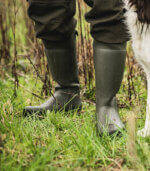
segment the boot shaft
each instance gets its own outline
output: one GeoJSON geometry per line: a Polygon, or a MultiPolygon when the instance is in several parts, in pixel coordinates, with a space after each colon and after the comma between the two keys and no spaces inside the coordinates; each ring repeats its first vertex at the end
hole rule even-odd
{"type": "Polygon", "coordinates": [[[71,37],[71,38],[64,42],[64,45],[58,47],[48,48],[50,49],[45,48],[45,50],[48,62],[53,79],[58,83],[60,87],[79,87],[78,70],[77,62],[76,47],[76,36],[74,33],[71,37]]]}

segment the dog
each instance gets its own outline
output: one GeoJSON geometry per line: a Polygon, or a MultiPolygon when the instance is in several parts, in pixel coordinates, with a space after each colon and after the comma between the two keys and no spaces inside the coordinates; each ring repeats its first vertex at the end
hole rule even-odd
{"type": "Polygon", "coordinates": [[[125,14],[125,22],[127,25],[129,32],[129,33],[131,36],[132,46],[134,53],[135,58],[137,62],[141,65],[144,70],[146,74],[147,82],[148,95],[147,99],[146,118],[145,125],[143,129],[138,131],[137,134],[139,136],[145,137],[150,136],[150,0],[123,0],[124,2],[124,7],[126,11],[125,14]]]}

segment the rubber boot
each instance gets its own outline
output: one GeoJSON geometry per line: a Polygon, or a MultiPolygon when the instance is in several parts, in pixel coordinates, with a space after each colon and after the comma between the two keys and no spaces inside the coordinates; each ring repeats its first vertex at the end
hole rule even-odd
{"type": "Polygon", "coordinates": [[[97,128],[99,133],[101,134],[105,132],[111,134],[125,127],[124,126],[124,125],[120,119],[117,108],[116,99],[116,94],[119,90],[121,85],[122,80],[124,71],[126,54],[126,43],[118,44],[106,44],[95,41],[94,42],[94,59],[96,83],[96,110],[97,128]]]}
{"type": "Polygon", "coordinates": [[[81,109],[81,101],[80,96],[78,74],[78,70],[76,58],[76,39],[74,34],[68,41],[64,41],[62,45],[51,49],[45,49],[46,55],[53,79],[58,83],[58,86],[56,86],[54,95],[47,101],[43,104],[39,106],[29,106],[24,109],[24,115],[35,113],[40,113],[38,114],[44,113],[49,110],[50,111],[55,111],[55,112],[62,109],[66,111],[74,109],[81,109]]]}

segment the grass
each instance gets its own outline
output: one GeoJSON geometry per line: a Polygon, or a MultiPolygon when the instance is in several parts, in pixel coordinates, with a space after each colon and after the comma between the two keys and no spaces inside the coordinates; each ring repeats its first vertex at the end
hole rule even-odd
{"type": "MultiPolygon", "coordinates": [[[[118,137],[115,133],[112,137],[105,134],[100,137],[96,134],[95,119],[95,105],[88,104],[84,99],[83,104],[83,108],[80,113],[70,111],[66,113],[62,111],[62,112],[53,113],[48,112],[46,116],[42,118],[37,118],[36,116],[25,118],[22,115],[23,108],[27,105],[41,103],[41,100],[33,96],[24,89],[19,87],[17,92],[18,94],[17,98],[14,98],[13,93],[13,82],[8,78],[0,81],[0,99],[1,97],[0,106],[0,170],[5,170],[9,171],[18,170],[79,170],[83,169],[96,170],[127,170],[131,169],[138,170],[150,170],[150,138],[143,138],[137,137],[133,143],[128,143],[133,140],[126,131],[122,131],[122,136],[118,137]]],[[[135,83],[136,93],[139,93],[140,103],[138,99],[133,100],[133,104],[131,107],[128,101],[124,101],[127,94],[125,86],[126,86],[126,75],[118,96],[120,103],[125,103],[126,107],[120,109],[120,114],[122,119],[126,124],[127,118],[138,103],[139,105],[139,109],[137,113],[137,125],[138,129],[144,125],[145,109],[146,99],[146,91],[141,83],[140,78],[134,79],[135,83]]],[[[40,81],[36,82],[32,77],[28,77],[24,78],[20,78],[20,83],[31,90],[34,90],[38,95],[40,88],[40,81]]],[[[128,130],[131,127],[130,124],[128,130]]]]}

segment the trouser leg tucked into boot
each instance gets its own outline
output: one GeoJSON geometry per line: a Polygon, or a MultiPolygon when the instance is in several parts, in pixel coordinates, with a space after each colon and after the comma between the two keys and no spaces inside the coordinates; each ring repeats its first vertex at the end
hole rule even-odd
{"type": "Polygon", "coordinates": [[[126,48],[126,43],[116,44],[106,44],[95,41],[94,44],[94,61],[95,65],[96,83],[96,108],[97,126],[99,133],[108,132],[110,135],[121,128],[125,128],[121,120],[120,119],[117,108],[116,99],[116,94],[118,91],[120,87],[122,80],[124,69],[125,64],[126,48]]]}
{"type": "Polygon", "coordinates": [[[26,107],[24,111],[24,115],[28,114],[37,113],[42,113],[48,111],[46,110],[53,111],[57,111],[63,109],[67,111],[70,109],[81,109],[81,101],[79,93],[79,89],[78,70],[76,58],[76,45],[75,36],[72,36],[70,40],[66,41],[60,46],[51,49],[46,48],[45,50],[48,62],[51,72],[53,78],[58,84],[59,85],[55,88],[55,92],[54,94],[48,101],[43,104],[42,105],[33,107],[33,106],[26,107]]]}

